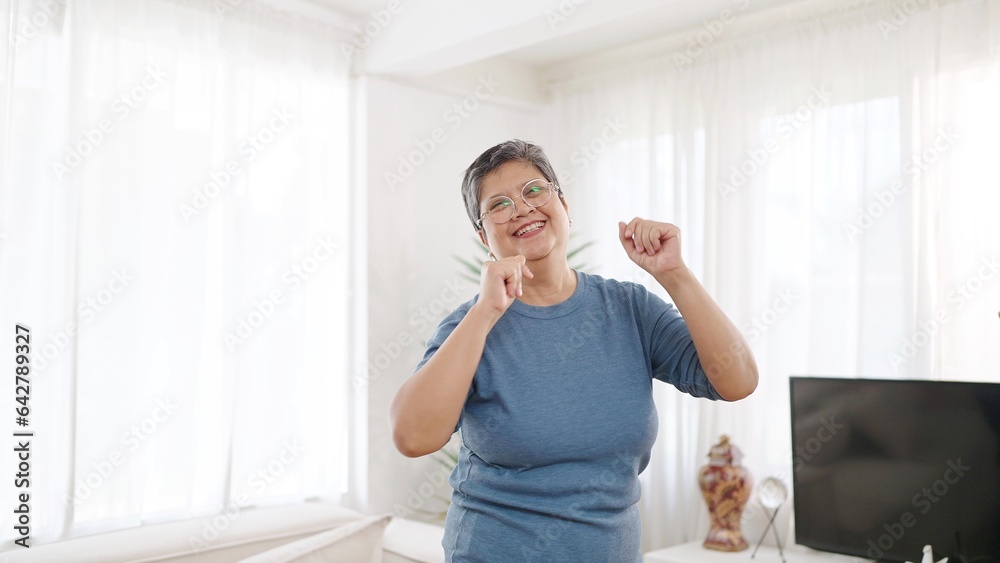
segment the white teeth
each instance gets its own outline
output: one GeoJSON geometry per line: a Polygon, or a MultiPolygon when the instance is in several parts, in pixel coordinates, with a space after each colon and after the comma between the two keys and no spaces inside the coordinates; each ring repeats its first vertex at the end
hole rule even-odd
{"type": "Polygon", "coordinates": [[[521,236],[529,232],[542,228],[543,224],[544,223],[538,222],[527,225],[516,232],[515,231],[515,236],[521,236]]]}

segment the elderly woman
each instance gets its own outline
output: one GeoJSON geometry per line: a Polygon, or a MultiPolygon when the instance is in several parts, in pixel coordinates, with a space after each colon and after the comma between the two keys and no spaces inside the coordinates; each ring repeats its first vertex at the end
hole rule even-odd
{"type": "Polygon", "coordinates": [[[461,427],[462,441],[458,464],[449,479],[454,490],[442,542],[448,561],[497,561],[640,562],[639,474],[646,468],[658,426],[651,386],[655,378],[696,397],[736,401],[754,391],[758,377],[755,361],[744,338],[682,261],[678,227],[639,218],[618,225],[618,237],[629,258],[648,273],[669,293],[677,310],[641,286],[572,270],[566,260],[571,208],[541,147],[517,140],[494,146],[477,158],[465,172],[462,191],[471,222],[492,257],[482,267],[480,294],[442,320],[415,372],[398,391],[389,410],[395,444],[404,455],[418,457],[440,450],[461,427]]]}

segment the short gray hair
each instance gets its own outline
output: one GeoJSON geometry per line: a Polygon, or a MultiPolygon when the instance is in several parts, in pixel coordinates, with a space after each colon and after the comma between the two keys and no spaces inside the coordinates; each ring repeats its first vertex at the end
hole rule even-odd
{"type": "Polygon", "coordinates": [[[496,170],[507,162],[516,161],[534,165],[543,175],[545,180],[558,185],[555,171],[540,146],[517,139],[513,139],[499,144],[482,153],[465,171],[462,184],[462,193],[468,215],[474,227],[478,232],[479,226],[481,187],[483,178],[496,170]]]}

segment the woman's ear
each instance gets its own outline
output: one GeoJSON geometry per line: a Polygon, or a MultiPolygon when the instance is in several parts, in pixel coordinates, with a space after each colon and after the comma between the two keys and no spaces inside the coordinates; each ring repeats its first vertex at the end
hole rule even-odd
{"type": "Polygon", "coordinates": [[[483,245],[487,247],[488,249],[489,245],[485,237],[485,229],[481,229],[477,231],[477,232],[483,245]]]}

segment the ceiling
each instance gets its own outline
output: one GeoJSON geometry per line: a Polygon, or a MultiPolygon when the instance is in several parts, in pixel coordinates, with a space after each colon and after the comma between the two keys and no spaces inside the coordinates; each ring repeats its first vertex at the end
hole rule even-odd
{"type": "Polygon", "coordinates": [[[420,77],[427,77],[463,66],[500,57],[532,67],[543,67],[666,35],[688,31],[693,35],[710,27],[723,32],[726,24],[750,14],[801,3],[807,0],[610,0],[512,0],[496,4],[463,0],[428,0],[419,3],[408,0],[281,0],[286,3],[328,11],[370,32],[371,40],[359,50],[357,71],[362,73],[420,77]],[[395,14],[388,14],[387,5],[398,6],[395,14]]]}

